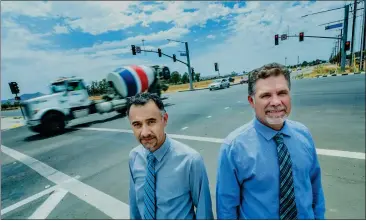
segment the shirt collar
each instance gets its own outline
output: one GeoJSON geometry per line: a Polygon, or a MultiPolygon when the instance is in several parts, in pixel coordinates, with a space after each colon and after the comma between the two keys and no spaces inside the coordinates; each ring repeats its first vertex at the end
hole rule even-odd
{"type": "Polygon", "coordinates": [[[254,122],[254,126],[257,131],[268,141],[272,139],[276,134],[281,133],[287,136],[291,136],[291,132],[289,127],[286,121],[285,120],[284,125],[280,131],[277,131],[265,125],[261,122],[259,121],[257,117],[255,117],[254,122]]]}
{"type": "MultiPolygon", "coordinates": [[[[166,138],[164,142],[161,147],[157,149],[157,150],[153,152],[154,157],[160,162],[170,148],[171,144],[171,141],[169,137],[165,134],[166,138]]],[[[145,149],[148,155],[149,151],[145,149]]]]}

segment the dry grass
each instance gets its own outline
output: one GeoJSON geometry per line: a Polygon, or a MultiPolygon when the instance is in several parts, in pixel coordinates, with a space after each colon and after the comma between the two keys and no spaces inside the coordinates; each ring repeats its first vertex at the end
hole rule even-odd
{"type": "MultiPolygon", "coordinates": [[[[185,83],[187,84],[175,85],[170,85],[168,89],[165,93],[171,92],[175,92],[185,90],[189,90],[189,83],[185,83]]],[[[207,81],[194,82],[193,84],[193,88],[196,89],[207,88],[209,84],[210,84],[214,81],[212,80],[205,80],[207,81]]],[[[238,77],[234,77],[234,82],[232,83],[236,83],[240,82],[240,76],[236,76],[238,77]]]]}
{"type": "MultiPolygon", "coordinates": [[[[299,75],[298,79],[299,78],[317,78],[315,77],[331,74],[340,74],[341,72],[340,67],[335,65],[320,65],[316,67],[315,67],[313,71],[311,73],[299,75]]],[[[354,71],[352,67],[346,66],[344,74],[345,73],[349,73],[354,71]]],[[[354,70],[357,71],[357,70],[358,69],[354,70]]]]}

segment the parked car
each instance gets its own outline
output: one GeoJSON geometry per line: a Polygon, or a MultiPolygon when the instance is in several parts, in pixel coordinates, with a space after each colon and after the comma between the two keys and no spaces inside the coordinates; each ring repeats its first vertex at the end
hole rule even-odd
{"type": "Polygon", "coordinates": [[[210,91],[215,89],[219,89],[228,88],[230,87],[230,82],[226,79],[217,79],[215,80],[208,86],[210,91]]]}
{"type": "Polygon", "coordinates": [[[248,76],[242,76],[240,82],[240,84],[247,83],[248,83],[248,76]]]}

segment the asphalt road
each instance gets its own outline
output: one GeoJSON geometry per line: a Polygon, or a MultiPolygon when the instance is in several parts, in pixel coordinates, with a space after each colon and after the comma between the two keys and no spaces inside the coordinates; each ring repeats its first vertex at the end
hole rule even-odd
{"type": "MultiPolygon", "coordinates": [[[[55,137],[43,138],[22,127],[2,132],[2,146],[1,195],[2,219],[25,219],[29,218],[48,219],[117,219],[126,218],[129,182],[128,177],[128,156],[131,149],[138,145],[130,130],[127,119],[111,112],[110,114],[96,115],[75,121],[66,133],[55,137]],[[57,191],[50,196],[54,187],[57,191]]],[[[293,111],[290,119],[302,122],[311,130],[317,147],[320,151],[319,158],[322,169],[323,183],[326,199],[326,219],[365,219],[365,74],[325,78],[292,81],[293,111]]],[[[168,134],[198,150],[203,156],[208,173],[213,204],[215,209],[215,194],[217,159],[220,141],[232,131],[253,118],[253,112],[247,101],[247,85],[239,85],[226,89],[214,91],[203,90],[170,94],[167,109],[169,115],[168,134]]]]}

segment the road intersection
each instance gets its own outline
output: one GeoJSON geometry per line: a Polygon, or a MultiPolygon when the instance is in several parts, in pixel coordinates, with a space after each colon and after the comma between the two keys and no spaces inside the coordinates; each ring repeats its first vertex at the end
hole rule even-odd
{"type": "MultiPolygon", "coordinates": [[[[26,219],[30,218],[45,219],[125,219],[129,217],[128,210],[128,152],[138,144],[132,133],[127,119],[112,113],[76,120],[65,133],[58,136],[47,138],[34,134],[24,127],[20,127],[2,132],[2,207],[1,214],[3,219],[26,219]]],[[[290,118],[301,122],[308,126],[314,137],[321,166],[327,208],[326,219],[365,219],[365,109],[365,75],[330,78],[308,79],[293,81],[293,112],[290,118]]],[[[253,117],[253,113],[246,99],[247,93],[247,85],[240,85],[223,90],[211,91],[205,90],[171,94],[167,106],[169,117],[167,132],[170,136],[191,146],[202,154],[208,173],[213,204],[215,209],[215,196],[216,174],[218,151],[223,138],[231,131],[241,126],[253,117]]]]}

